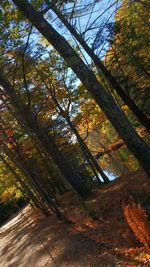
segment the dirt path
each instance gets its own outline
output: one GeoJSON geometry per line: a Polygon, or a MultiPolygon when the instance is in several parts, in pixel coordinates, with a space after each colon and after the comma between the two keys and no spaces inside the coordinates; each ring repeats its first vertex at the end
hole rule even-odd
{"type": "MultiPolygon", "coordinates": [[[[64,229],[63,225],[59,222],[55,223],[53,216],[44,220],[43,216],[39,212],[35,214],[33,210],[28,206],[22,210],[23,214],[19,213],[18,215],[1,227],[0,237],[1,235],[0,248],[1,257],[0,266],[3,267],[48,267],[65,266],[69,267],[82,266],[105,266],[97,264],[91,265],[90,261],[95,259],[92,256],[99,252],[101,245],[94,242],[86,237],[81,233],[71,233],[71,235],[64,229]],[[47,249],[55,260],[56,264],[40,242],[39,239],[43,242],[47,249]],[[28,224],[26,218],[29,220],[30,224],[28,224]],[[31,222],[31,216],[33,220],[31,222]],[[24,218],[23,213],[25,216],[24,218]]],[[[111,266],[106,263],[105,267],[106,266],[111,266]]],[[[111,259],[112,262],[112,256],[111,259]]]]}
{"type": "MultiPolygon", "coordinates": [[[[45,266],[49,266],[48,264],[46,265],[46,258],[48,258],[45,251],[44,250],[41,243],[39,242],[38,241],[36,237],[36,233],[34,234],[35,229],[34,224],[32,221],[33,227],[30,226],[23,215],[24,214],[28,218],[29,218],[29,214],[31,214],[31,210],[29,206],[22,210],[23,214],[21,213],[20,213],[15,217],[4,225],[0,230],[1,241],[0,242],[0,251],[1,257],[0,266],[3,267],[10,267],[45,266]]],[[[50,259],[47,260],[50,262],[50,259]]],[[[30,218],[29,221],[31,222],[30,218]]]]}
{"type": "Polygon", "coordinates": [[[95,222],[91,220],[82,213],[79,207],[69,204],[70,210],[68,208],[68,202],[71,198],[66,196],[63,200],[64,206],[64,212],[66,207],[67,217],[73,221],[73,224],[64,224],[58,221],[53,215],[46,218],[36,210],[34,210],[28,206],[22,210],[23,214],[19,213],[12,219],[0,228],[0,267],[54,267],[58,266],[65,267],[109,267],[114,266],[119,267],[150,266],[150,257],[139,244],[124,219],[121,204],[122,198],[126,196],[126,190],[131,193],[143,188],[142,190],[148,190],[146,194],[149,194],[149,185],[145,176],[141,179],[142,172],[129,177],[130,186],[126,178],[107,186],[103,189],[99,189],[87,202],[92,206],[99,207],[101,216],[99,221],[95,222]],[[47,249],[40,243],[39,239],[43,242],[47,249]],[[131,248],[135,252],[129,253],[131,248]],[[51,256],[53,257],[56,263],[52,260],[51,256]]]}

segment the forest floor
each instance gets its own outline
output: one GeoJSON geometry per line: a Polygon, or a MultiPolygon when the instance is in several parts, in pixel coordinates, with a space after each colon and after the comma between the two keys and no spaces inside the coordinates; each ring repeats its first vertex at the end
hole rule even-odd
{"type": "Polygon", "coordinates": [[[1,252],[0,267],[54,267],[58,266],[67,267],[90,267],[133,266],[150,266],[150,255],[139,243],[125,220],[122,208],[122,204],[132,195],[136,200],[150,196],[150,182],[142,171],[138,171],[124,176],[101,188],[93,190],[93,195],[88,198],[86,203],[90,210],[95,209],[99,215],[99,219],[95,221],[89,218],[78,204],[72,193],[68,192],[60,198],[65,214],[73,223],[65,224],[57,220],[54,215],[46,218],[37,210],[33,209],[28,205],[19,213],[0,228],[1,234],[1,252]]]}

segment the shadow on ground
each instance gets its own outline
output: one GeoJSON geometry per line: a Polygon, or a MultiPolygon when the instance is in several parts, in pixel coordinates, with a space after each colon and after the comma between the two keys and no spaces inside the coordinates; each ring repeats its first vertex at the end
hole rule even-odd
{"type": "MultiPolygon", "coordinates": [[[[18,215],[1,227],[1,261],[0,266],[5,267],[54,267],[59,266],[76,267],[125,266],[142,266],[140,260],[137,260],[120,252],[123,249],[137,248],[139,244],[133,235],[125,221],[123,215],[121,208],[121,204],[116,205],[114,201],[116,192],[119,194],[119,192],[125,190],[123,184],[116,182],[114,182],[112,186],[106,186],[103,190],[101,189],[95,191],[94,196],[88,200],[90,206],[95,205],[101,208],[100,219],[98,222],[94,222],[90,219],[80,210],[78,206],[73,207],[69,210],[64,206],[64,210],[69,219],[71,219],[74,223],[67,225],[57,220],[54,215],[46,218],[38,211],[28,206],[23,209],[18,215]],[[107,206],[106,203],[107,194],[109,194],[109,198],[112,203],[107,206]],[[103,199],[105,206],[102,210],[101,200],[103,199]]],[[[122,199],[117,199],[121,203],[122,199]]],[[[131,194],[131,190],[127,189],[131,194]]],[[[120,197],[122,198],[123,192],[120,197]]]]}

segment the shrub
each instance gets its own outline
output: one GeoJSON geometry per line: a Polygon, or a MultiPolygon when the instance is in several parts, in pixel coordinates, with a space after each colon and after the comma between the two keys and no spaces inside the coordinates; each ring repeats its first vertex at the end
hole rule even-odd
{"type": "Polygon", "coordinates": [[[132,203],[130,200],[130,203],[126,204],[123,205],[123,208],[124,214],[128,223],[138,240],[149,250],[150,248],[150,227],[146,212],[144,208],[139,204],[136,204],[132,199],[132,203]]]}
{"type": "Polygon", "coordinates": [[[22,197],[21,197],[16,200],[17,199],[12,199],[6,202],[1,202],[0,205],[0,225],[7,221],[9,219],[17,212],[20,210],[18,209],[24,207],[27,203],[27,201],[22,197]]]}

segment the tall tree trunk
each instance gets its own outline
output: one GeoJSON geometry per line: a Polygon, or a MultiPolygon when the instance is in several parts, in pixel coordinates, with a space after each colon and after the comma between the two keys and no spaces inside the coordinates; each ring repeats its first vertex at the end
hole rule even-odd
{"type": "Polygon", "coordinates": [[[53,1],[50,4],[48,0],[44,1],[51,7],[51,9],[58,17],[63,23],[65,26],[76,39],[84,49],[91,58],[95,64],[99,69],[106,79],[115,90],[124,102],[126,104],[127,104],[130,109],[136,116],[143,126],[150,132],[150,119],[146,117],[146,116],[142,111],[131,98],[127,95],[119,84],[116,79],[111,73],[105,66],[103,63],[94,52],[88,45],[84,40],[82,37],[68,21],[65,17],[54,4],[53,1]]]}
{"type": "Polygon", "coordinates": [[[75,135],[83,152],[85,157],[87,160],[97,179],[99,183],[99,184],[103,184],[102,183],[99,178],[95,170],[95,167],[98,172],[99,172],[103,179],[106,183],[110,181],[103,171],[99,165],[96,160],[93,156],[85,143],[82,139],[73,123],[71,121],[68,112],[64,111],[63,109],[57,100],[56,96],[54,95],[49,87],[42,77],[41,73],[40,76],[49,93],[51,97],[54,102],[54,103],[58,109],[60,114],[66,121],[70,127],[72,131],[75,135]]]}
{"type": "Polygon", "coordinates": [[[28,196],[38,208],[42,211],[45,216],[48,216],[49,215],[48,211],[43,202],[40,201],[37,197],[30,189],[26,184],[20,177],[7,161],[6,161],[4,157],[0,154],[0,157],[4,163],[7,168],[8,168],[15,178],[20,184],[28,196]]]}
{"type": "MultiPolygon", "coordinates": [[[[111,160],[113,165],[121,174],[127,171],[125,166],[123,164],[123,167],[119,160],[116,159],[111,152],[107,154],[110,159],[111,160]]],[[[105,151],[109,150],[108,149],[103,143],[101,140],[106,139],[107,143],[111,143],[111,139],[107,136],[101,132],[97,131],[99,130],[97,129],[96,128],[95,133],[96,131],[99,136],[99,141],[98,141],[100,145],[104,150],[105,151]]]]}
{"type": "Polygon", "coordinates": [[[89,194],[89,190],[84,182],[85,181],[82,181],[78,175],[71,166],[65,159],[61,152],[58,148],[53,139],[48,135],[47,131],[43,127],[38,124],[34,113],[27,108],[21,101],[16,94],[14,89],[8,81],[1,75],[0,76],[0,83],[3,88],[9,96],[10,98],[11,103],[15,108],[17,110],[16,115],[16,119],[18,120],[19,124],[28,127],[32,133],[36,135],[40,142],[44,147],[47,152],[52,158],[64,176],[81,197],[85,197],[89,194]]]}
{"type": "Polygon", "coordinates": [[[43,179],[41,180],[35,172],[34,169],[27,164],[24,157],[18,153],[17,157],[16,158],[14,154],[13,156],[13,152],[4,144],[3,145],[4,149],[7,154],[11,159],[20,169],[27,177],[30,177],[30,179],[35,187],[36,191],[40,196],[41,198],[47,206],[47,215],[49,214],[48,212],[49,206],[54,213],[55,213],[59,220],[60,219],[64,219],[64,217],[59,210],[57,205],[57,201],[56,201],[54,196],[51,191],[52,190],[47,190],[48,185],[44,183],[43,179]]]}
{"type": "MultiPolygon", "coordinates": [[[[109,181],[108,177],[105,174],[97,162],[98,161],[94,158],[89,149],[82,139],[73,123],[71,121],[69,115],[65,113],[64,115],[63,115],[66,120],[72,131],[75,135],[80,145],[82,150],[86,157],[88,161],[90,161],[92,164],[96,169],[99,173],[103,179],[105,183],[108,183],[109,181]]],[[[59,111],[63,113],[65,112],[61,111],[59,111]]]]}
{"type": "MultiPolygon", "coordinates": [[[[41,208],[39,207],[37,203],[34,202],[31,198],[30,196],[29,198],[29,193],[28,195],[26,191],[25,193],[25,188],[24,190],[23,186],[18,185],[16,182],[15,185],[17,188],[18,190],[19,188],[19,192],[20,191],[27,202],[27,203],[31,203],[30,204],[34,209],[35,207],[38,208],[43,212],[41,208]]],[[[45,215],[44,212],[43,214],[45,215]]]]}
{"type": "Polygon", "coordinates": [[[20,159],[22,158],[20,157],[15,156],[13,152],[4,144],[3,145],[3,149],[4,151],[7,155],[17,167],[18,168],[19,168],[24,175],[30,182],[31,185],[34,190],[34,191],[38,196],[41,202],[43,202],[45,207],[46,207],[48,213],[48,208],[49,208],[46,197],[45,196],[41,187],[39,184],[37,177],[35,177],[35,176],[30,168],[25,164],[24,160],[20,159]]]}
{"type": "Polygon", "coordinates": [[[144,141],[138,135],[131,125],[123,112],[119,108],[115,102],[112,96],[108,94],[100,83],[96,78],[94,74],[86,65],[70,45],[65,39],[65,38],[58,33],[39,12],[34,9],[32,5],[30,5],[28,1],[24,0],[13,0],[13,1],[24,15],[54,47],[66,61],[69,67],[71,67],[74,72],[83,84],[92,95],[97,103],[110,121],[127,146],[132,152],[139,161],[150,178],[150,150],[144,141]]]}

